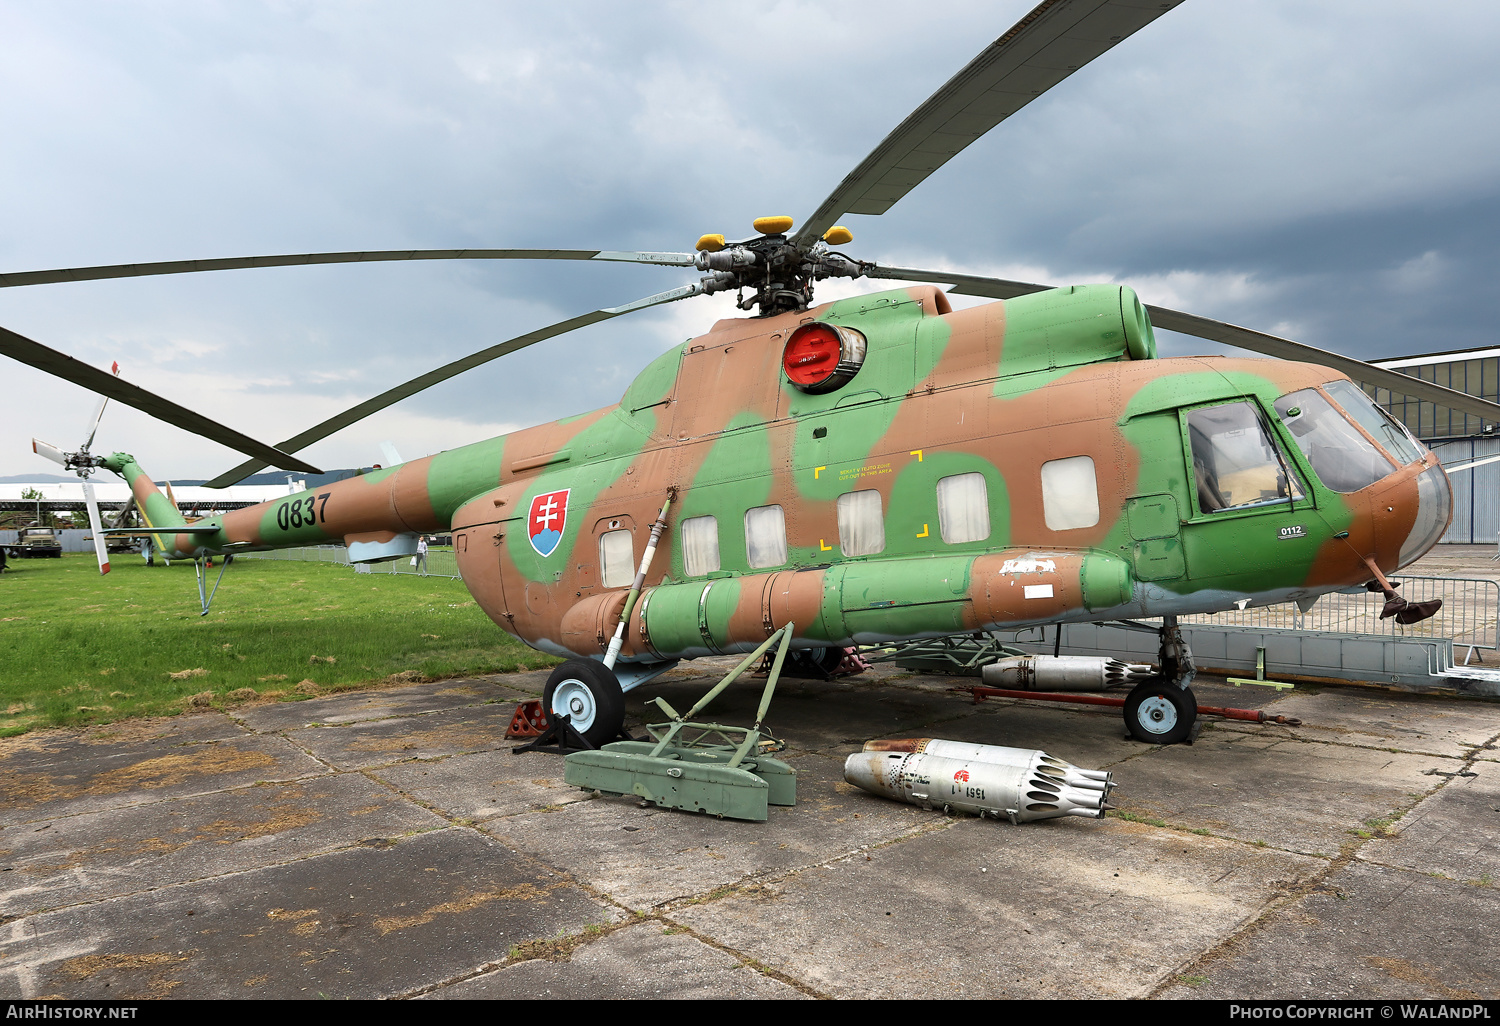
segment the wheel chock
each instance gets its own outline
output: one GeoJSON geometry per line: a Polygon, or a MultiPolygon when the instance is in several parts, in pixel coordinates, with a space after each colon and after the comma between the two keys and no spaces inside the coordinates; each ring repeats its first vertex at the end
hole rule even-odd
{"type": "Polygon", "coordinates": [[[521,702],[517,706],[504,737],[512,739],[540,737],[551,724],[541,699],[533,699],[521,702]]]}

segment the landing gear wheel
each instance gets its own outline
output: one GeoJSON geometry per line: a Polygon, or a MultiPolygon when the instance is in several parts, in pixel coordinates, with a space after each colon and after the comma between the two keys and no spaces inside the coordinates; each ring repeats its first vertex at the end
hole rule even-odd
{"type": "Polygon", "coordinates": [[[1166,745],[1180,743],[1188,737],[1197,717],[1197,703],[1192,691],[1168,682],[1158,680],[1145,682],[1136,686],[1127,697],[1124,706],[1124,718],[1128,730],[1135,739],[1151,744],[1166,745]]]}
{"type": "Polygon", "coordinates": [[[543,705],[550,715],[568,715],[573,728],[593,745],[598,746],[615,737],[622,730],[624,718],[624,698],[618,679],[612,671],[599,662],[591,660],[570,660],[554,669],[548,679],[543,696],[543,705]]]}

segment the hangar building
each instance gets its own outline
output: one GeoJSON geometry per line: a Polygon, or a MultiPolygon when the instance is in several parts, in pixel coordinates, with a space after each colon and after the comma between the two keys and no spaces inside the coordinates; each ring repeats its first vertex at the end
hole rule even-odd
{"type": "MultiPolygon", "coordinates": [[[[1500,455],[1500,424],[1381,388],[1365,385],[1366,391],[1438,455],[1445,465],[1455,465],[1492,455],[1500,455]]],[[[1416,355],[1386,361],[1372,361],[1376,366],[1404,373],[1492,401],[1500,401],[1500,347],[1416,355]]],[[[1451,475],[1454,497],[1453,520],[1441,543],[1488,544],[1500,541],[1500,461],[1451,475]]]]}

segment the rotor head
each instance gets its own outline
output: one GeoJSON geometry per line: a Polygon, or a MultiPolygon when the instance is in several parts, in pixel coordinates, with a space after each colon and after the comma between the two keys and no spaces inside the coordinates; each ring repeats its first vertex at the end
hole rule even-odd
{"type": "Polygon", "coordinates": [[[852,242],[852,233],[844,226],[835,226],[808,247],[787,238],[795,222],[788,216],[775,216],[756,218],[752,225],[760,235],[738,242],[728,243],[722,234],[703,235],[698,241],[694,267],[711,273],[700,279],[703,293],[737,290],[742,292],[737,304],[744,311],[758,307],[760,317],[808,308],[813,300],[812,282],[830,277],[860,277],[866,272],[866,264],[831,251],[830,246],[852,242]]]}

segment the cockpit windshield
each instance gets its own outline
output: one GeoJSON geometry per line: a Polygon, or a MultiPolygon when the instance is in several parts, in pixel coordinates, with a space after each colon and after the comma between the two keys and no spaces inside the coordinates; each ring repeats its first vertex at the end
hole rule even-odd
{"type": "Polygon", "coordinates": [[[1316,389],[1309,388],[1290,393],[1275,401],[1275,410],[1285,423],[1319,479],[1330,489],[1343,493],[1359,491],[1393,472],[1396,466],[1348,420],[1316,389]]]}
{"type": "Polygon", "coordinates": [[[1403,467],[1424,457],[1422,447],[1388,412],[1376,405],[1362,389],[1346,379],[1326,383],[1323,388],[1345,412],[1359,424],[1403,467]]]}

